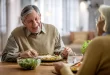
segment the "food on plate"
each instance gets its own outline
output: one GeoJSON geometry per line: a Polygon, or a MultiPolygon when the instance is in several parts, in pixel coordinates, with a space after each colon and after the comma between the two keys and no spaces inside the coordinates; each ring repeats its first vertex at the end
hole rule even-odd
{"type": "Polygon", "coordinates": [[[80,67],[82,62],[78,62],[77,64],[71,66],[70,69],[71,69],[73,73],[77,73],[78,69],[79,71],[79,67],[80,67]]]}
{"type": "Polygon", "coordinates": [[[62,59],[61,55],[53,55],[55,56],[50,55],[44,55],[46,56],[41,56],[37,57],[39,58],[43,61],[52,61],[61,60],[62,59]]]}
{"type": "Polygon", "coordinates": [[[19,58],[18,57],[17,62],[23,69],[31,70],[34,69],[38,66],[40,65],[41,61],[40,59],[30,58],[19,58]]]}

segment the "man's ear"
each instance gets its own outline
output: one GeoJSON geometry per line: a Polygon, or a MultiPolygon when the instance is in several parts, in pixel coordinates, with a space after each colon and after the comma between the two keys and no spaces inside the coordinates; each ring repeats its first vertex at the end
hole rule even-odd
{"type": "Polygon", "coordinates": [[[22,22],[25,27],[25,23],[26,24],[24,20],[22,22]]]}

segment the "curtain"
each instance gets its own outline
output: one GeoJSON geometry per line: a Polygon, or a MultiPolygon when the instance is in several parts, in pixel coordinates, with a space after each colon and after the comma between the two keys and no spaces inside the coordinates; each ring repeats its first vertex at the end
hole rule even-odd
{"type": "Polygon", "coordinates": [[[71,31],[78,31],[79,23],[79,0],[63,0],[63,4],[62,2],[63,6],[63,14],[62,12],[63,18],[63,34],[69,33],[71,31]]]}
{"type": "Polygon", "coordinates": [[[48,23],[54,25],[56,28],[57,26],[57,28],[61,35],[63,35],[70,32],[71,31],[77,31],[79,26],[79,0],[35,0],[35,6],[36,4],[39,8],[41,12],[41,16],[42,20],[44,23],[48,23]]]}
{"type": "Polygon", "coordinates": [[[0,0],[0,54],[2,52],[6,42],[6,0],[0,0]]]}

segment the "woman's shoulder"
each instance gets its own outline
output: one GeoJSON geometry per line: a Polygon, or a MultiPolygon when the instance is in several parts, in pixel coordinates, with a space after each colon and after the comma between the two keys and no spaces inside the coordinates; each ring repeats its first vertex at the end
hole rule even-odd
{"type": "Polygon", "coordinates": [[[110,42],[110,35],[105,35],[107,36],[99,36],[95,38],[91,41],[92,44],[97,45],[103,45],[103,44],[108,42],[109,44],[110,42]]]}
{"type": "Polygon", "coordinates": [[[110,40],[110,35],[105,35],[107,36],[98,36],[93,39],[95,41],[101,41],[106,40],[110,40]]]}

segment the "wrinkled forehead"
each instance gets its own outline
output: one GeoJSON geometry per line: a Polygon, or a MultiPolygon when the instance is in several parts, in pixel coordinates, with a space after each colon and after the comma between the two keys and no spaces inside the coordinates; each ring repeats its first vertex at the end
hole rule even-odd
{"type": "Polygon", "coordinates": [[[24,20],[37,19],[41,18],[40,17],[38,13],[34,10],[31,11],[31,12],[24,17],[24,20]]]}
{"type": "Polygon", "coordinates": [[[31,13],[33,13],[31,12],[35,9],[30,9],[32,10],[29,10],[22,15],[21,18],[23,21],[25,17],[31,13]]]}

